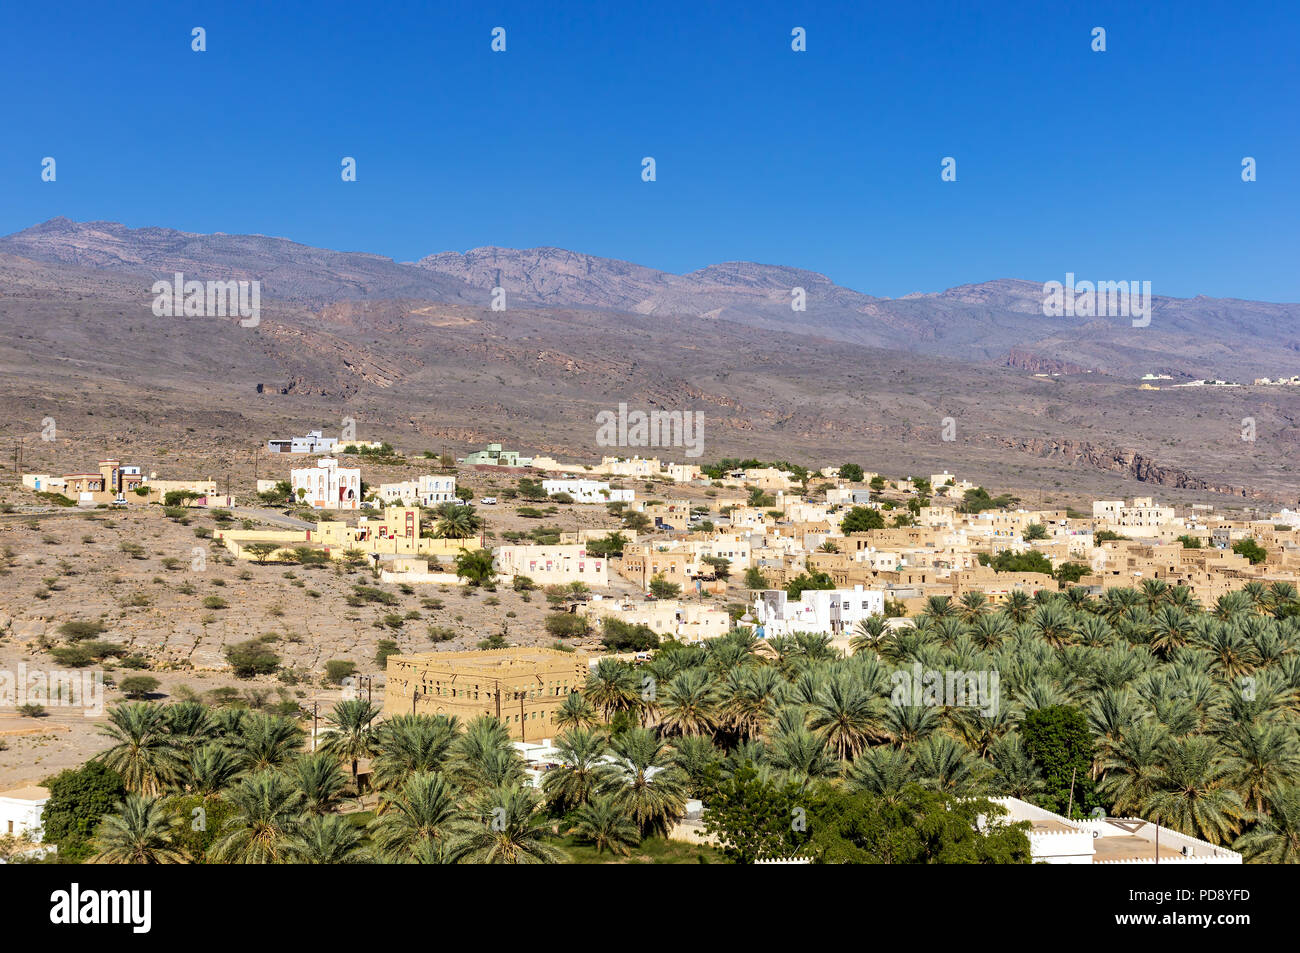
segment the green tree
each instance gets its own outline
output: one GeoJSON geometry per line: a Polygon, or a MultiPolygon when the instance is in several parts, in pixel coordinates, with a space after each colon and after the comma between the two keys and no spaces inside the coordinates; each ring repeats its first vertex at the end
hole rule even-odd
{"type": "Polygon", "coordinates": [[[1232,551],[1247,558],[1252,565],[1264,562],[1267,558],[1267,551],[1253,538],[1241,539],[1232,545],[1232,551]]]}
{"type": "Polygon", "coordinates": [[[491,551],[485,549],[473,550],[461,549],[455,559],[455,571],[458,578],[465,579],[469,585],[475,587],[492,585],[495,579],[494,561],[491,551]]]}
{"type": "Polygon", "coordinates": [[[964,797],[909,785],[894,802],[864,793],[830,796],[818,803],[810,813],[811,842],[808,849],[820,863],[929,864],[1001,864],[1030,863],[1031,857],[1027,822],[1006,823],[1006,808],[987,799],[964,797]]]}
{"type": "Polygon", "coordinates": [[[43,783],[51,793],[42,813],[43,839],[57,846],[60,862],[79,863],[89,858],[94,852],[92,839],[103,817],[113,811],[115,807],[128,794],[121,776],[101,762],[92,760],[78,768],[65,770],[43,783]]]}
{"type": "Polygon", "coordinates": [[[844,518],[841,523],[841,531],[846,534],[884,528],[885,522],[879,511],[868,507],[855,506],[851,508],[844,518]]]}
{"type": "Polygon", "coordinates": [[[707,793],[704,827],[717,841],[726,856],[734,863],[751,864],[761,858],[787,858],[799,855],[809,842],[807,816],[811,801],[803,787],[793,781],[779,785],[769,780],[762,779],[752,763],[746,762],[707,793]]]}
{"type": "Polygon", "coordinates": [[[651,580],[649,584],[649,591],[656,599],[669,599],[678,597],[681,593],[681,585],[669,582],[661,575],[655,575],[651,580]]]}
{"type": "Polygon", "coordinates": [[[860,465],[850,463],[842,465],[839,469],[839,477],[844,480],[851,482],[861,482],[864,477],[864,473],[860,465]]]}
{"type": "Polygon", "coordinates": [[[1081,817],[1100,805],[1091,773],[1094,756],[1094,743],[1086,716],[1075,707],[1064,705],[1054,705],[1027,712],[1019,728],[1027,751],[1041,772],[1044,780],[1044,789],[1036,801],[1044,808],[1062,814],[1072,810],[1073,816],[1081,817]]]}

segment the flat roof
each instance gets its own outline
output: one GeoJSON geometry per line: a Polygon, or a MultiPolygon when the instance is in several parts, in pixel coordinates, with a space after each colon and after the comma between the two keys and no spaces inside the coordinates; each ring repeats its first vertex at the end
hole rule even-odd
{"type": "MultiPolygon", "coordinates": [[[[1094,839],[1095,853],[1093,857],[1093,863],[1105,861],[1137,859],[1150,859],[1156,857],[1156,850],[1153,842],[1133,835],[1121,835],[1119,836],[1103,836],[1094,839]]],[[[1180,851],[1161,844],[1159,851],[1159,858],[1181,859],[1183,856],[1180,851]]]]}
{"type": "Polygon", "coordinates": [[[7,791],[0,791],[0,798],[18,800],[39,801],[48,799],[51,795],[47,788],[35,785],[27,786],[7,791]]]}

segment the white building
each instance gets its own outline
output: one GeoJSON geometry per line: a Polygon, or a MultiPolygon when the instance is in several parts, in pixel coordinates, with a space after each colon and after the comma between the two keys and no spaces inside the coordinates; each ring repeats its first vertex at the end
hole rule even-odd
{"type": "Polygon", "coordinates": [[[456,500],[456,477],[452,475],[421,475],[418,480],[381,484],[376,489],[376,494],[383,503],[390,505],[433,507],[456,500]]]}
{"type": "Polygon", "coordinates": [[[1016,798],[993,798],[995,802],[1008,809],[1008,815],[1001,819],[1003,823],[1025,821],[1030,823],[1029,837],[1033,863],[1060,864],[1157,864],[1234,865],[1243,863],[1241,854],[1136,818],[1103,818],[1083,820],[1071,820],[1016,798]]]}
{"type": "Polygon", "coordinates": [[[324,438],[321,431],[310,431],[305,436],[270,440],[267,445],[269,453],[292,453],[296,454],[329,453],[335,449],[338,442],[336,438],[324,438]]]}
{"type": "Polygon", "coordinates": [[[611,489],[608,482],[580,479],[542,480],[543,491],[549,496],[561,493],[568,494],[576,503],[597,503],[620,502],[631,503],[634,499],[634,491],[630,489],[611,489]]]}
{"type": "Polygon", "coordinates": [[[566,585],[579,581],[590,587],[608,586],[607,559],[588,555],[584,544],[550,546],[534,545],[504,545],[494,549],[494,565],[497,573],[507,579],[517,575],[526,576],[539,586],[554,585],[566,585]]]}
{"type": "Polygon", "coordinates": [[[1155,505],[1152,498],[1135,498],[1131,504],[1126,505],[1123,500],[1111,501],[1093,501],[1093,518],[1104,523],[1100,528],[1117,532],[1129,529],[1154,529],[1176,523],[1174,508],[1155,505]]]}
{"type": "Polygon", "coordinates": [[[12,835],[18,837],[28,834],[33,843],[41,842],[43,829],[42,820],[43,809],[50,796],[48,789],[40,786],[28,786],[21,788],[0,792],[0,836],[12,835]]]}
{"type": "Polygon", "coordinates": [[[578,606],[578,613],[595,620],[611,617],[632,625],[645,625],[658,635],[670,637],[682,642],[695,643],[725,635],[731,629],[731,619],[726,610],[709,605],[678,600],[610,599],[597,595],[590,601],[578,606]]]}
{"type": "Polygon", "coordinates": [[[360,468],[339,468],[337,459],[330,457],[318,459],[316,467],[295,468],[291,470],[291,485],[296,499],[315,508],[337,510],[358,510],[361,499],[361,483],[360,468]]]}
{"type": "Polygon", "coordinates": [[[798,600],[790,600],[784,590],[764,590],[757,595],[754,606],[755,617],[762,632],[760,636],[787,636],[794,632],[816,632],[834,637],[850,635],[857,623],[871,616],[884,614],[884,594],[882,590],[868,590],[857,584],[853,589],[805,590],[798,600]]]}
{"type": "Polygon", "coordinates": [[[826,505],[832,507],[864,505],[870,503],[870,489],[863,487],[833,487],[826,490],[826,505]]]}

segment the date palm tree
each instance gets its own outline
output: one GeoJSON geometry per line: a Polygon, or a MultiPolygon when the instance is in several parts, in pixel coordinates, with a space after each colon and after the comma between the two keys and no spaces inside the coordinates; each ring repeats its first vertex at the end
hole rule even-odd
{"type": "Polygon", "coordinates": [[[672,765],[671,753],[665,744],[650,729],[632,728],[617,736],[611,744],[615,770],[610,779],[610,791],[617,807],[632,818],[644,836],[655,834],[666,835],[685,813],[685,780],[679,769],[672,765]]]}
{"type": "Polygon", "coordinates": [[[1017,589],[1009,593],[1003,601],[1000,609],[1017,625],[1024,623],[1034,610],[1033,598],[1022,590],[1017,589]]]}
{"type": "Polygon", "coordinates": [[[488,790],[477,797],[456,829],[448,850],[459,862],[482,864],[555,864],[564,862],[567,858],[561,850],[549,842],[551,824],[539,810],[540,798],[531,787],[513,786],[488,790]]]}
{"type": "Polygon", "coordinates": [[[991,610],[991,604],[986,594],[979,591],[971,591],[962,595],[958,601],[957,613],[964,621],[971,623],[991,610]]]}
{"type": "Polygon", "coordinates": [[[1011,733],[998,739],[990,748],[990,763],[993,771],[991,785],[993,789],[1008,796],[1024,799],[1041,791],[1045,784],[1038,766],[1030,755],[1019,734],[1011,733]]]}
{"type": "Polygon", "coordinates": [[[579,808],[574,817],[574,833],[581,839],[591,844],[599,855],[607,851],[616,856],[627,856],[640,841],[640,834],[636,824],[616,806],[609,796],[601,796],[579,808]]]}
{"type": "Polygon", "coordinates": [[[1069,612],[1052,603],[1039,606],[1029,618],[1029,625],[1041,638],[1054,648],[1059,649],[1070,643],[1073,639],[1075,626],[1069,612]]]}
{"type": "Polygon", "coordinates": [[[364,698],[340,700],[326,718],[328,730],[321,745],[321,749],[350,764],[353,784],[359,795],[358,779],[360,758],[370,757],[374,752],[376,744],[376,734],[372,727],[372,722],[380,713],[380,709],[364,698]]]}
{"type": "Polygon", "coordinates": [[[341,798],[347,782],[336,756],[328,752],[321,751],[298,756],[289,766],[288,774],[302,796],[302,807],[309,815],[321,815],[333,812],[341,798]]]}
{"type": "Polygon", "coordinates": [[[374,740],[373,777],[374,786],[381,791],[398,787],[411,775],[418,772],[430,772],[442,769],[448,759],[452,743],[459,733],[460,723],[456,716],[413,714],[403,714],[389,718],[376,728],[374,740]]]}
{"type": "Polygon", "coordinates": [[[1161,605],[1153,614],[1151,622],[1153,628],[1151,646],[1163,658],[1167,659],[1177,650],[1189,641],[1193,630],[1190,617],[1182,610],[1172,605],[1161,605]]]}
{"type": "Polygon", "coordinates": [[[238,756],[225,744],[209,743],[191,751],[188,759],[185,786],[191,792],[205,799],[215,798],[235,782],[243,769],[238,756]]]}
{"type": "Polygon", "coordinates": [[[690,669],[677,675],[666,685],[658,702],[660,713],[660,730],[667,735],[680,734],[701,735],[711,733],[715,725],[718,696],[709,673],[702,669],[690,669]]]}
{"type": "Polygon", "coordinates": [[[483,519],[471,505],[453,502],[446,502],[439,505],[434,511],[434,521],[432,531],[435,538],[464,539],[475,536],[483,526],[483,519]]]}
{"type": "Polygon", "coordinates": [[[763,732],[770,719],[773,708],[781,701],[788,689],[788,684],[776,667],[768,665],[733,670],[725,675],[721,687],[720,717],[726,728],[741,740],[752,739],[763,732]]]}
{"type": "Polygon", "coordinates": [[[1148,611],[1154,614],[1160,607],[1169,601],[1171,588],[1165,580],[1158,578],[1149,578],[1142,581],[1139,587],[1142,599],[1148,611]]]}
{"type": "Polygon", "coordinates": [[[793,780],[801,784],[811,780],[834,777],[841,766],[834,755],[828,752],[825,738],[800,725],[787,727],[773,734],[767,745],[768,763],[774,768],[785,773],[793,780]]]}
{"type": "Polygon", "coordinates": [[[917,703],[905,705],[901,704],[891,704],[885,709],[880,721],[880,732],[893,744],[900,747],[908,747],[927,737],[941,727],[942,719],[937,708],[931,705],[917,703]]]}
{"type": "Polygon", "coordinates": [[[913,762],[911,755],[905,749],[882,746],[865,749],[849,766],[845,776],[845,785],[848,790],[865,792],[890,804],[898,803],[902,798],[904,789],[912,782],[913,762]]]}
{"type": "Polygon", "coordinates": [[[1267,804],[1267,813],[1254,828],[1241,836],[1233,845],[1233,849],[1241,853],[1245,859],[1251,862],[1274,864],[1300,864],[1300,788],[1291,786],[1272,793],[1267,804]]]}
{"type": "Polygon", "coordinates": [[[255,772],[279,768],[288,765],[301,749],[306,735],[292,719],[263,713],[252,713],[244,721],[241,734],[235,744],[235,751],[245,771],[255,772]]]}
{"type": "Polygon", "coordinates": [[[1153,720],[1137,721],[1111,748],[1111,753],[1102,761],[1102,775],[1098,790],[1113,803],[1113,812],[1120,815],[1136,814],[1154,793],[1162,782],[1163,751],[1170,738],[1166,728],[1153,720]]]}
{"type": "Polygon", "coordinates": [[[119,803],[115,811],[102,819],[95,835],[95,845],[99,849],[91,862],[109,864],[167,864],[184,862],[184,854],[176,843],[180,820],[165,804],[162,798],[142,796],[129,792],[124,801],[119,803]]]}
{"type": "Polygon", "coordinates": [[[973,643],[978,647],[986,650],[996,648],[1013,634],[1014,624],[1008,614],[987,612],[974,619],[971,625],[970,633],[973,643]]]}
{"type": "Polygon", "coordinates": [[[672,751],[671,760],[672,764],[681,771],[685,779],[686,789],[689,796],[699,796],[712,778],[712,773],[722,760],[722,754],[711,738],[704,736],[694,736],[686,735],[674,739],[671,744],[672,751]]]}
{"type": "Polygon", "coordinates": [[[880,719],[884,706],[881,698],[873,693],[861,679],[846,671],[833,673],[821,684],[810,701],[809,721],[811,729],[823,732],[830,750],[842,761],[850,760],[873,739],[881,736],[880,719]]]}
{"type": "Polygon", "coordinates": [[[607,725],[615,714],[636,709],[640,701],[640,694],[637,681],[632,668],[616,659],[602,657],[588,676],[583,693],[586,698],[602,715],[607,725]]]}
{"type": "Polygon", "coordinates": [[[542,776],[542,789],[548,804],[552,809],[564,813],[587,804],[599,789],[608,785],[615,770],[607,761],[608,740],[603,733],[582,728],[575,728],[560,735],[555,741],[560,763],[542,776]]]}
{"type": "Polygon", "coordinates": [[[1153,820],[1181,833],[1201,838],[1212,844],[1226,843],[1237,833],[1246,810],[1241,798],[1231,786],[1229,765],[1222,757],[1219,743],[1211,737],[1193,735],[1175,739],[1165,746],[1163,767],[1156,776],[1156,789],[1142,801],[1142,813],[1153,820]]]}
{"type": "Polygon", "coordinates": [[[854,628],[854,633],[850,639],[850,650],[854,653],[874,649],[888,631],[888,623],[885,617],[880,615],[873,615],[859,621],[854,628]]]}
{"type": "Polygon", "coordinates": [[[127,791],[147,796],[160,794],[182,774],[182,761],[173,736],[168,730],[166,708],[145,702],[117,705],[109,711],[108,724],[100,726],[100,732],[113,741],[112,746],[98,756],[98,760],[121,776],[127,791]]]}
{"type": "Polygon", "coordinates": [[[934,790],[961,795],[981,793],[986,767],[958,742],[944,734],[934,734],[927,737],[915,746],[913,768],[922,786],[934,790]]]}
{"type": "Polygon", "coordinates": [[[164,707],[167,729],[175,739],[178,747],[191,748],[216,739],[217,729],[210,709],[198,702],[182,702],[164,707]]]}
{"type": "Polygon", "coordinates": [[[577,692],[571,692],[562,702],[555,714],[555,721],[556,727],[562,730],[569,730],[577,728],[594,728],[598,722],[597,714],[591,704],[584,696],[577,692]]]}
{"type": "Polygon", "coordinates": [[[343,815],[308,815],[286,847],[286,857],[290,862],[300,864],[353,864],[366,862],[367,856],[364,850],[361,832],[343,815]]]}
{"type": "Polygon", "coordinates": [[[383,792],[380,797],[384,808],[369,825],[371,840],[380,857],[387,862],[430,862],[447,839],[460,816],[454,789],[441,772],[419,772],[412,775],[396,790],[383,792]],[[434,849],[432,854],[420,852],[434,849]]]}
{"type": "Polygon", "coordinates": [[[289,778],[282,773],[268,770],[252,774],[229,791],[225,798],[234,810],[222,826],[223,835],[213,848],[212,855],[218,862],[249,864],[284,863],[289,859],[289,844],[297,832],[301,817],[301,795],[289,778]]]}
{"type": "Polygon", "coordinates": [[[1278,580],[1270,585],[1268,594],[1264,601],[1267,610],[1274,618],[1279,619],[1300,614],[1300,592],[1294,584],[1278,580]]]}
{"type": "Polygon", "coordinates": [[[514,747],[509,732],[501,722],[490,716],[481,716],[469,721],[465,731],[454,740],[449,748],[448,775],[458,788],[471,792],[482,789],[521,783],[525,779],[522,758],[514,747]]]}
{"type": "Polygon", "coordinates": [[[1226,752],[1227,779],[1241,797],[1257,813],[1262,813],[1267,799],[1273,791],[1293,786],[1300,780],[1300,748],[1297,744],[1295,724],[1251,722],[1234,724],[1221,736],[1226,752]]]}

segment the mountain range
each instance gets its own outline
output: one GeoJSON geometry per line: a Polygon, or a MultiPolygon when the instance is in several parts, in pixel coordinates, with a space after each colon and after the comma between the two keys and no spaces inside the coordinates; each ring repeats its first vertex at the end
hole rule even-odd
{"type": "Polygon", "coordinates": [[[999,279],[891,300],[840,286],[821,273],[785,266],[726,261],[681,276],[622,261],[555,248],[516,249],[492,247],[437,253],[407,264],[368,253],[334,251],[261,235],[194,234],[165,228],[130,228],[113,222],[78,222],[59,217],[0,239],[0,252],[40,262],[169,279],[175,271],[200,280],[260,279],[263,297],[310,307],[351,300],[413,299],[488,307],[494,287],[504,289],[507,307],[589,309],[649,316],[671,315],[730,322],[784,333],[984,363],[1009,363],[1024,369],[1066,367],[1116,375],[1168,374],[1189,378],[1276,376],[1300,362],[1300,306],[1230,299],[1154,297],[1150,326],[1135,328],[1129,317],[1045,317],[1043,282],[999,279]],[[792,291],[803,288],[805,310],[792,310],[792,291]]]}
{"type": "Polygon", "coordinates": [[[462,450],[489,440],[507,440],[534,451],[593,460],[610,450],[595,444],[594,416],[618,404],[703,411],[707,419],[706,457],[753,455],[818,463],[853,461],[887,473],[955,471],[998,487],[1056,495],[1137,492],[1144,483],[1178,498],[1230,497],[1295,502],[1300,454],[1300,387],[1170,388],[1178,380],[1218,377],[1247,381],[1300,373],[1300,305],[1155,295],[1150,326],[1135,328],[1129,318],[1045,318],[1042,282],[1006,278],[890,300],[846,288],[819,273],[790,267],[728,261],[682,275],[552,247],[435,253],[412,263],[255,235],[204,234],[56,218],[0,239],[0,391],[16,434],[37,433],[46,415],[116,454],[124,443],[146,459],[161,446],[199,457],[352,416],[366,435],[417,448],[462,450]],[[197,280],[261,280],[262,322],[248,329],[231,319],[154,317],[151,285],[178,272],[197,280]],[[1146,373],[1169,375],[1158,390],[1138,389],[1146,373]],[[806,310],[792,310],[792,290],[804,289],[806,310]],[[497,288],[505,290],[506,310],[492,309],[497,288]],[[1246,443],[1240,435],[1248,418],[1258,436],[1246,443]],[[940,437],[951,418],[957,438],[940,437]]]}

